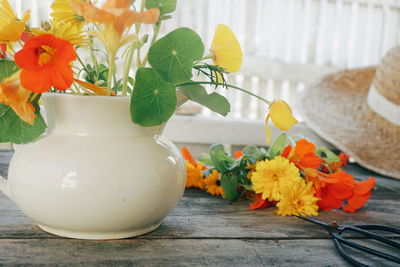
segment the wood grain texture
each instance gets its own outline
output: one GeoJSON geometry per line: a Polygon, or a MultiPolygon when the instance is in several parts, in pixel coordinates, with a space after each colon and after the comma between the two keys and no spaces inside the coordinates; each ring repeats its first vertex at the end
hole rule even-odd
{"type": "MultiPolygon", "coordinates": [[[[275,208],[253,211],[248,209],[249,201],[241,201],[230,203],[220,198],[210,196],[196,189],[188,189],[177,207],[163,222],[159,229],[149,234],[132,239],[113,241],[88,241],[68,239],[45,233],[36,226],[20,211],[16,205],[2,194],[0,194],[0,265],[14,264],[103,265],[172,265],[176,266],[213,265],[290,266],[294,264],[302,266],[343,266],[344,262],[337,254],[333,244],[325,230],[308,223],[292,217],[280,217],[273,213],[275,208]]],[[[400,194],[381,189],[376,189],[367,205],[356,213],[351,214],[340,211],[321,212],[318,219],[325,221],[336,221],[343,224],[370,224],[377,223],[400,227],[400,194]]],[[[0,153],[0,173],[5,174],[11,153],[0,153]]],[[[351,171],[362,178],[367,178],[370,172],[363,173],[357,166],[352,166],[351,171]]],[[[396,187],[400,184],[396,181],[391,186],[396,187]]]]}

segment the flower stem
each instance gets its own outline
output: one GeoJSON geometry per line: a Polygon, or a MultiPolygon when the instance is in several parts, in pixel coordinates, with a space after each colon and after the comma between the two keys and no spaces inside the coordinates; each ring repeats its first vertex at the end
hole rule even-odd
{"type": "Polygon", "coordinates": [[[132,49],[129,50],[128,55],[127,61],[126,61],[124,66],[123,83],[122,92],[122,96],[127,96],[127,86],[129,73],[133,59],[134,52],[135,50],[133,46],[132,49]]]}
{"type": "MultiPolygon", "coordinates": [[[[161,21],[159,22],[157,22],[154,27],[154,33],[149,47],[153,46],[152,45],[157,39],[161,26],[161,21]]],[[[148,51],[146,55],[146,56],[143,61],[143,62],[139,65],[144,67],[147,63],[148,59],[148,51]]]]}
{"type": "Polygon", "coordinates": [[[112,88],[112,84],[113,76],[115,65],[115,52],[111,52],[109,55],[109,68],[108,72],[107,87],[107,96],[110,96],[111,94],[112,88]]]}
{"type": "Polygon", "coordinates": [[[203,82],[189,81],[191,82],[187,82],[180,84],[176,85],[179,86],[181,86],[198,84],[217,85],[225,86],[228,87],[241,91],[259,99],[260,100],[264,102],[268,105],[271,105],[272,102],[265,99],[245,89],[232,85],[224,83],[207,82],[203,82]]]}

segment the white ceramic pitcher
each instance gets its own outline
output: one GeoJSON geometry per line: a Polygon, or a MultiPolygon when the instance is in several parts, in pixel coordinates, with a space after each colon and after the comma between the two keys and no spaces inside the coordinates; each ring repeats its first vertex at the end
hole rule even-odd
{"type": "Polygon", "coordinates": [[[149,232],[157,228],[162,220],[177,204],[181,198],[185,187],[185,171],[184,162],[179,152],[174,145],[160,136],[163,127],[144,128],[131,122],[129,110],[129,97],[76,96],[65,94],[45,93],[42,97],[46,110],[48,125],[48,132],[34,142],[17,148],[10,162],[8,180],[0,177],[0,190],[16,203],[19,208],[41,228],[46,231],[61,236],[85,239],[111,239],[132,237],[149,232]]]}

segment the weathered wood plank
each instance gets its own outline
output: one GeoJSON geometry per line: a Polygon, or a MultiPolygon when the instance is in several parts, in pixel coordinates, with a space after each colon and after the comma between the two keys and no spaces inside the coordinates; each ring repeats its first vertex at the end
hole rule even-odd
{"type": "MultiPolygon", "coordinates": [[[[327,234],[321,229],[316,228],[308,223],[292,217],[281,217],[274,214],[274,208],[269,208],[262,210],[252,211],[247,208],[249,202],[241,201],[230,203],[220,198],[210,196],[198,190],[189,189],[178,206],[164,221],[161,227],[156,231],[140,238],[150,239],[163,238],[226,238],[281,239],[326,238],[327,234]]],[[[400,198],[398,194],[381,189],[376,189],[373,194],[372,198],[363,209],[353,214],[346,213],[339,211],[321,212],[319,220],[330,221],[335,220],[340,223],[356,224],[365,223],[380,223],[399,227],[400,207],[400,198]]],[[[37,227],[8,199],[0,193],[0,238],[58,238],[42,231],[37,227]]],[[[0,153],[0,164],[2,158],[4,163],[8,162],[10,154],[0,153]]],[[[0,172],[5,165],[1,165],[0,172]]]]}
{"type": "MultiPolygon", "coordinates": [[[[327,238],[325,231],[293,217],[280,217],[273,213],[274,208],[269,208],[262,210],[254,211],[247,209],[248,202],[241,201],[230,204],[221,198],[211,197],[204,193],[196,190],[188,190],[178,206],[164,221],[161,227],[156,231],[140,238],[245,238],[278,239],[291,238],[295,239],[308,238],[327,238]]],[[[358,224],[363,223],[380,223],[399,227],[400,209],[400,198],[396,194],[377,190],[368,204],[359,212],[352,214],[339,211],[322,212],[318,219],[328,221],[335,220],[340,223],[358,224]]],[[[31,223],[13,203],[1,194],[0,199],[0,238],[49,238],[54,237],[45,233],[31,223]]]]}
{"type": "Polygon", "coordinates": [[[0,263],[6,265],[22,264],[47,265],[89,266],[93,265],[100,266],[129,266],[133,265],[142,266],[294,266],[348,266],[335,251],[331,240],[296,240],[292,241],[254,240],[151,240],[130,239],[132,240],[106,241],[102,242],[94,241],[68,240],[0,240],[0,263]]]}

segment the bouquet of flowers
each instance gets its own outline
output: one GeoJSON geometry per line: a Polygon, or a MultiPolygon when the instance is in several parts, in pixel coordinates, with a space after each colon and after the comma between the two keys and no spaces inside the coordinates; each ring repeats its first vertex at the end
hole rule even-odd
{"type": "Polygon", "coordinates": [[[342,153],[338,156],[326,147],[318,147],[305,139],[301,139],[294,143],[287,145],[288,138],[282,133],[267,150],[253,146],[248,146],[241,151],[236,151],[233,158],[224,151],[224,146],[218,144],[211,146],[209,155],[197,161],[184,146],[181,150],[186,161],[187,173],[187,182],[186,187],[193,187],[205,190],[212,195],[217,195],[230,200],[236,200],[242,198],[254,200],[249,209],[259,209],[273,205],[277,207],[276,214],[283,216],[295,215],[300,216],[317,216],[319,209],[327,210],[340,209],[349,212],[354,212],[362,207],[367,202],[376,183],[372,177],[365,181],[356,181],[354,177],[340,168],[347,165],[348,154],[342,153]]]}
{"type": "Polygon", "coordinates": [[[227,99],[214,90],[219,86],[239,90],[249,94],[265,102],[269,107],[267,119],[271,118],[274,125],[283,130],[289,130],[296,122],[289,107],[283,100],[268,101],[244,89],[226,83],[225,75],[239,70],[242,62],[242,53],[240,45],[232,31],[226,25],[218,25],[208,53],[199,35],[189,28],[179,28],[159,38],[160,29],[165,21],[171,18],[171,14],[176,8],[177,0],[108,0],[99,8],[91,0],[55,0],[51,6],[51,20],[43,23],[38,29],[29,25],[29,10],[19,19],[7,0],[0,0],[0,7],[0,109],[0,142],[26,143],[32,141],[44,132],[46,125],[40,113],[40,98],[42,93],[49,92],[79,95],[97,95],[115,97],[130,96],[130,113],[132,122],[145,127],[161,125],[169,119],[180,104],[189,99],[198,103],[224,116],[230,111],[230,105],[227,99]],[[193,76],[195,72],[203,74],[204,80],[194,80],[193,76]],[[143,32],[144,24],[152,25],[152,30],[143,32]],[[209,93],[203,85],[213,85],[209,93]]]}

